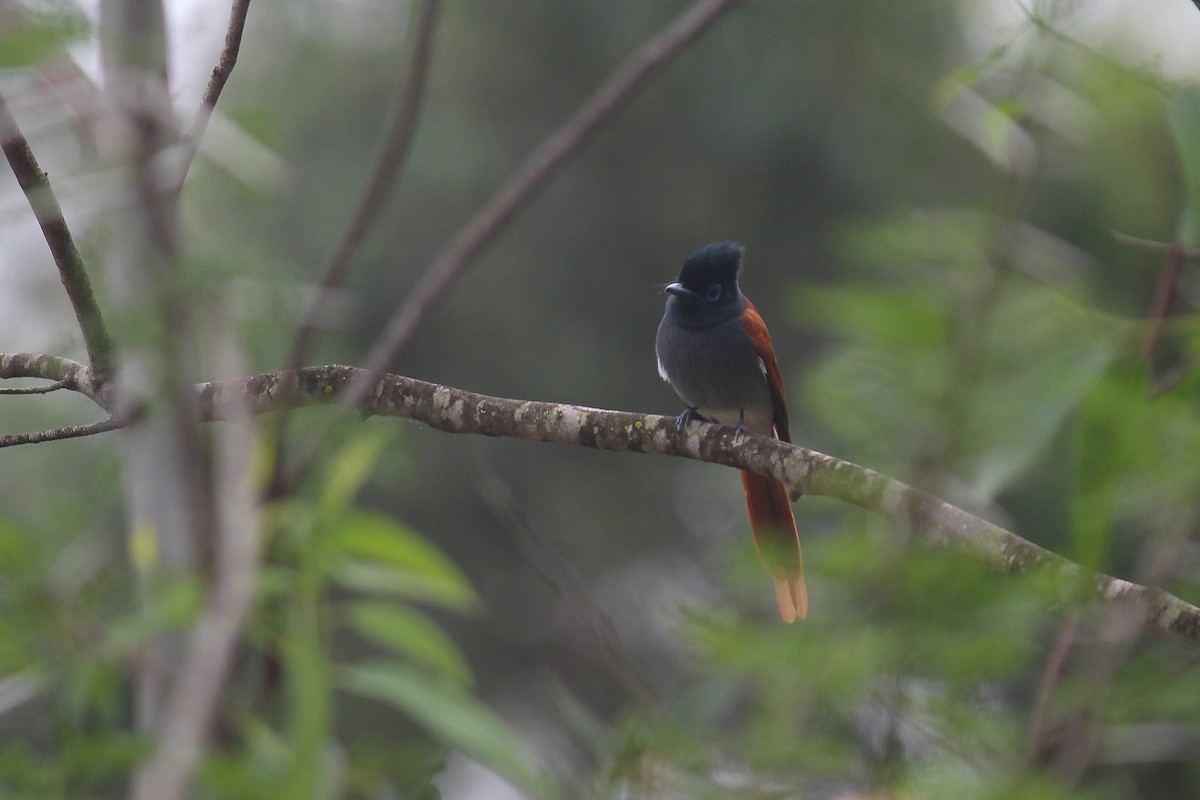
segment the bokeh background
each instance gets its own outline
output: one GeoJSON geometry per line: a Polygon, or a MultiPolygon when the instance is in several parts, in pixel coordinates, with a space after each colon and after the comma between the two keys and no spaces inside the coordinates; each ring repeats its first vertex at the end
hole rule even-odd
{"type": "MultiPolygon", "coordinates": [[[[392,371],[487,394],[675,415],[681,405],[655,372],[653,341],[667,283],[693,248],[731,238],[748,248],[742,286],[769,322],[786,381],[796,441],[918,485],[1088,566],[1200,598],[1196,535],[1200,431],[1194,408],[1195,272],[1189,259],[1155,351],[1145,352],[1165,252],[1116,240],[1112,232],[1195,248],[1200,155],[1200,12],[1189,2],[1102,3],[921,0],[816,3],[768,0],[739,7],[659,73],[501,233],[437,307],[392,371]]],[[[392,436],[364,486],[360,503],[404,522],[457,563],[482,600],[477,613],[430,612],[470,662],[478,695],[527,741],[538,763],[579,792],[658,796],[828,797],[871,789],[950,797],[1184,797],[1200,790],[1200,686],[1193,649],[1126,631],[1119,620],[1050,603],[1041,584],[995,577],[959,556],[930,553],[857,509],[810,497],[795,506],[811,576],[812,622],[791,630],[775,624],[769,582],[755,563],[736,474],[713,465],[445,435],[412,423],[371,420],[342,430],[392,436]],[[1068,630],[1069,667],[1047,682],[1045,665],[1068,630]]],[[[251,371],[282,367],[322,264],[358,200],[409,58],[410,3],[254,0],[239,62],[184,194],[185,258],[200,287],[233,308],[251,371]]],[[[685,6],[679,2],[455,2],[441,9],[420,126],[403,175],[362,247],[310,361],[355,364],[431,260],[495,187],[633,49],[685,6]]],[[[102,438],[7,450],[0,460],[0,496],[11,540],[35,538],[27,578],[60,615],[117,613],[123,549],[115,442],[102,438]]],[[[74,14],[78,28],[35,56],[13,58],[0,80],[90,253],[103,245],[104,199],[88,189],[97,171],[76,108],[52,92],[45,75],[95,61],[87,12],[49,3],[39,14],[74,14]]],[[[69,310],[12,178],[0,176],[0,349],[80,354],[69,310]]],[[[225,4],[170,2],[179,108],[189,115],[224,35],[225,4]]],[[[3,399],[3,432],[90,421],[97,414],[80,398],[3,399]]],[[[433,781],[447,797],[517,797],[518,790],[472,760],[455,755],[433,781]]],[[[339,720],[343,730],[409,742],[418,734],[402,721],[366,713],[339,720]]],[[[296,414],[291,431],[301,441],[328,418],[319,408],[296,414]]],[[[370,648],[350,635],[330,638],[337,655],[370,648]]],[[[22,752],[56,752],[47,730],[22,752]]]]}

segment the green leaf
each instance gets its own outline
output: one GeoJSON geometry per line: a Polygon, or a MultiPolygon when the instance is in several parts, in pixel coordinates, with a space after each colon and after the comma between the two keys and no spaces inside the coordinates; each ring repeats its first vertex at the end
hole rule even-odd
{"type": "Polygon", "coordinates": [[[1107,368],[1120,341],[1109,322],[1081,311],[1070,298],[1059,291],[1017,280],[996,289],[986,325],[986,339],[972,381],[956,389],[968,402],[963,405],[958,444],[964,458],[963,472],[985,496],[995,496],[1023,476],[1052,443],[1055,436],[1107,368]]]}
{"type": "Polygon", "coordinates": [[[419,671],[401,664],[387,662],[345,667],[342,683],[345,689],[363,696],[381,700],[407,715],[434,735],[471,757],[495,769],[521,787],[539,796],[554,794],[550,781],[534,765],[531,755],[507,726],[488,709],[464,691],[461,686],[432,678],[419,671]]]}
{"type": "Polygon", "coordinates": [[[286,660],[285,675],[290,714],[288,734],[294,756],[282,795],[290,797],[314,797],[323,779],[321,772],[321,754],[330,735],[333,713],[328,645],[321,629],[318,597],[310,591],[293,597],[288,612],[287,638],[282,645],[286,660]]]}
{"type": "Polygon", "coordinates": [[[467,610],[477,605],[477,597],[459,568],[431,544],[407,527],[381,514],[366,512],[351,512],[340,517],[334,539],[341,551],[352,558],[336,559],[330,566],[331,574],[344,585],[364,591],[393,593],[439,603],[460,610],[467,610]]]}
{"type": "Polygon", "coordinates": [[[321,495],[321,507],[327,509],[344,507],[349,505],[368,477],[383,447],[393,438],[377,431],[354,438],[331,460],[326,471],[326,480],[321,495]]]}
{"type": "Polygon", "coordinates": [[[366,639],[428,668],[439,676],[463,685],[469,685],[472,678],[469,666],[449,637],[425,615],[414,609],[381,602],[361,601],[349,606],[348,622],[355,631],[366,639]]]}
{"type": "Polygon", "coordinates": [[[181,631],[195,618],[203,603],[203,587],[197,579],[170,581],[151,593],[139,610],[127,617],[112,622],[107,629],[102,652],[109,657],[122,657],[132,654],[152,637],[167,631],[181,631]]]}
{"type": "Polygon", "coordinates": [[[461,612],[468,612],[478,607],[477,597],[471,588],[459,580],[392,566],[348,559],[330,567],[331,577],[345,588],[371,594],[392,595],[436,604],[461,612]]]}

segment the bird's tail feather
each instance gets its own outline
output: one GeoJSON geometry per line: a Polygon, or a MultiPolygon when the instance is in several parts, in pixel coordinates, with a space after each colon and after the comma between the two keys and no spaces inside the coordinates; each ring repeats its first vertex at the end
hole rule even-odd
{"type": "Polygon", "coordinates": [[[803,573],[803,559],[795,521],[786,488],[779,481],[743,470],[742,479],[752,529],[757,549],[767,565],[775,582],[775,592],[780,615],[785,622],[807,618],[808,602],[807,591],[803,573]]]}

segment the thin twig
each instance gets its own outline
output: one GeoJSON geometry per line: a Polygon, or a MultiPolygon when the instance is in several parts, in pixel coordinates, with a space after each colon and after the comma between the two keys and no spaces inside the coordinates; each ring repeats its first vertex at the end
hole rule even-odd
{"type": "Polygon", "coordinates": [[[1031,714],[1031,718],[1026,744],[1026,756],[1029,763],[1034,763],[1041,757],[1054,690],[1065,672],[1069,656],[1074,645],[1078,631],[1078,612],[1072,611],[1068,615],[1059,632],[1041,673],[1031,714]]]}
{"type": "Polygon", "coordinates": [[[410,150],[426,82],[432,49],[433,34],[440,0],[426,0],[418,23],[411,63],[394,115],[378,155],[371,179],[354,213],[325,264],[317,295],[300,325],[292,355],[287,364],[298,369],[307,359],[316,329],[326,312],[333,294],[343,283],[351,260],[384,205],[410,150]]]}
{"type": "Polygon", "coordinates": [[[0,387],[0,396],[41,395],[49,394],[67,387],[64,381],[56,381],[50,384],[39,386],[12,388],[0,387]]]}
{"type": "Polygon", "coordinates": [[[206,130],[221,94],[237,62],[249,7],[251,0],[233,0],[227,31],[223,48],[202,98],[200,106],[184,139],[185,153],[176,186],[180,189],[200,147],[200,143],[206,130]]]}
{"type": "Polygon", "coordinates": [[[1181,248],[1179,244],[1136,237],[1114,230],[1110,232],[1112,239],[1117,242],[1134,248],[1161,253],[1170,253],[1175,250],[1179,250],[1184,258],[1191,259],[1200,258],[1200,248],[1181,248]]]}
{"type": "MultiPolygon", "coordinates": [[[[479,251],[489,244],[510,219],[529,202],[554,174],[577,152],[587,140],[625,104],[656,70],[677,55],[729,10],[745,0],[697,0],[620,64],[581,107],[561,126],[548,136],[490,197],[458,232],[405,298],[367,354],[363,378],[345,398],[346,408],[354,407],[363,399],[409,342],[425,318],[479,251]]],[[[332,431],[331,426],[318,436],[289,470],[281,485],[292,485],[324,447],[332,431]]]]}
{"type": "Polygon", "coordinates": [[[1165,97],[1172,91],[1165,79],[1160,80],[1146,70],[1133,67],[1113,58],[1096,47],[1055,27],[1049,18],[1039,13],[1021,0],[1016,0],[1016,5],[1027,17],[1034,27],[1056,40],[1084,54],[1111,69],[1119,72],[1145,86],[1157,91],[1165,97]]]}
{"type": "Polygon", "coordinates": [[[1177,294],[1182,267],[1185,260],[1200,258],[1200,248],[1184,248],[1179,243],[1163,242],[1136,237],[1115,230],[1110,233],[1115,242],[1139,249],[1165,254],[1165,261],[1153,303],[1150,320],[1150,328],[1142,350],[1143,359],[1149,361],[1153,359],[1171,306],[1177,294]]]}
{"type": "Polygon", "coordinates": [[[1148,362],[1153,359],[1168,315],[1177,295],[1184,257],[1182,248],[1176,244],[1167,253],[1151,311],[1150,329],[1143,347],[1142,356],[1148,362]]]}
{"type": "Polygon", "coordinates": [[[61,428],[0,436],[0,449],[20,445],[42,443],[84,437],[107,432],[123,427],[123,423],[114,418],[86,425],[65,427],[61,428]]]}
{"type": "Polygon", "coordinates": [[[627,651],[611,618],[597,603],[578,568],[560,555],[535,532],[515,502],[511,487],[496,472],[479,448],[475,448],[477,471],[474,482],[476,493],[508,534],[513,544],[529,566],[556,595],[558,602],[579,624],[572,627],[583,631],[589,639],[589,649],[593,649],[600,665],[607,666],[615,678],[640,701],[657,707],[658,700],[653,687],[627,651]]]}
{"type": "Polygon", "coordinates": [[[79,252],[47,175],[41,168],[4,99],[0,95],[0,144],[40,226],[79,324],[92,368],[98,381],[102,383],[113,374],[113,345],[91,285],[86,266],[79,252]]]}

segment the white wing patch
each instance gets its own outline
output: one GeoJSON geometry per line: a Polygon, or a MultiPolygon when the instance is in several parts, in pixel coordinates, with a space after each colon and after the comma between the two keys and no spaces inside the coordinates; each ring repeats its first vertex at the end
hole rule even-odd
{"type": "Polygon", "coordinates": [[[661,359],[662,358],[657,358],[657,369],[660,376],[666,382],[670,383],[670,379],[661,359]]]}
{"type": "MultiPolygon", "coordinates": [[[[758,361],[759,368],[765,379],[768,375],[768,368],[764,360],[760,357],[758,361]]],[[[661,372],[661,365],[660,370],[661,372]]]]}

